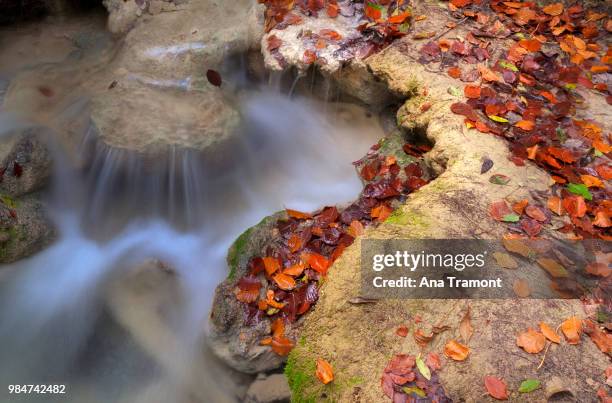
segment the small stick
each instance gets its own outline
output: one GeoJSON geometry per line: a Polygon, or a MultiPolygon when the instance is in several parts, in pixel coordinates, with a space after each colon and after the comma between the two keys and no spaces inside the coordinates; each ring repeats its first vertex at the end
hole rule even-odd
{"type": "Polygon", "coordinates": [[[547,341],[547,344],[545,350],[544,355],[540,363],[536,369],[537,370],[539,370],[542,366],[545,360],[547,352],[549,348],[552,343],[549,341],[547,341]]]}
{"type": "Polygon", "coordinates": [[[439,39],[450,32],[455,29],[462,24],[467,21],[468,17],[464,17],[463,19],[456,23],[456,25],[448,29],[432,39],[435,41],[439,39]]]}

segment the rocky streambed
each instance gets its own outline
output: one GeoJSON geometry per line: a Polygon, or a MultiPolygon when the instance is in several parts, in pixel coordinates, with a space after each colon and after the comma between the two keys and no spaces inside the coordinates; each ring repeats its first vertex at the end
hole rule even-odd
{"type": "MultiPolygon", "coordinates": [[[[497,199],[530,200],[549,187],[550,176],[536,165],[516,166],[503,138],[473,133],[448,107],[462,97],[460,82],[420,63],[413,41],[407,37],[374,49],[361,40],[359,10],[350,1],[340,2],[340,17],[300,14],[301,23],[269,28],[264,6],[250,1],[105,1],[105,15],[58,30],[50,22],[38,39],[42,50],[51,39],[57,52],[27,68],[16,64],[5,68],[0,128],[13,136],[2,144],[0,260],[9,265],[6,274],[53,262],[50,255],[78,248],[91,253],[68,263],[64,276],[74,279],[82,266],[96,272],[95,280],[63,284],[96,297],[86,301],[99,313],[82,338],[85,346],[97,345],[101,356],[125,347],[136,361],[155,370],[135,390],[108,395],[99,391],[116,379],[114,374],[100,382],[82,379],[73,398],[96,396],[90,401],[242,401],[257,402],[294,401],[387,401],[379,379],[391,356],[401,352],[417,355],[421,349],[412,338],[396,337],[397,327],[418,317],[428,324],[449,323],[452,329],[433,340],[428,350],[441,350],[467,308],[466,301],[389,300],[360,304],[360,239],[397,239],[499,238],[506,227],[489,218],[489,205],[497,199]],[[365,161],[374,155],[397,166],[406,182],[415,161],[425,183],[404,187],[387,207],[392,215],[368,218],[317,282],[309,308],[283,327],[293,349],[287,357],[261,341],[273,333],[274,310],[253,313],[237,297],[240,280],[252,272],[253,257],[266,257],[273,248],[287,242],[282,223],[296,224],[282,207],[320,215],[319,207],[337,205],[340,213],[350,210],[362,187],[372,183],[364,178],[365,161]],[[320,357],[334,363],[335,382],[325,386],[315,377],[315,363],[320,357]],[[512,179],[508,186],[499,186],[480,173],[484,159],[493,162],[494,170],[512,179]],[[292,95],[279,100],[258,92],[264,80],[292,95]],[[62,222],[66,207],[78,206],[77,227],[62,222]],[[206,70],[220,71],[224,82],[218,88],[206,79],[206,70]],[[118,333],[118,343],[106,347],[99,344],[99,336],[118,333]],[[81,224],[84,228],[83,243],[65,244],[81,224]],[[71,194],[65,175],[81,183],[71,194]],[[172,223],[170,229],[152,219],[161,216],[172,223]],[[315,61],[305,57],[312,48],[318,49],[315,61]],[[104,264],[89,265],[92,256],[104,264]]],[[[541,379],[546,386],[533,395],[536,402],[563,395],[585,400],[604,384],[601,373],[608,360],[593,343],[552,346],[545,364],[516,350],[514,335],[525,326],[525,317],[558,322],[583,310],[578,300],[480,300],[471,302],[474,350],[468,362],[445,363],[438,375],[448,397],[458,401],[483,401],[482,376],[496,373],[514,385],[530,375],[541,379]]],[[[426,15],[418,30],[444,33],[447,29],[438,4],[425,2],[411,5],[413,15],[426,15]]],[[[585,105],[577,114],[608,125],[609,109],[601,96],[585,93],[585,105]]],[[[41,7],[60,15],[62,8],[41,2],[41,7]]],[[[447,35],[466,36],[461,27],[447,35]]],[[[264,300],[267,287],[260,288],[257,297],[264,300]]],[[[346,232],[354,220],[347,218],[343,224],[346,232]]]]}

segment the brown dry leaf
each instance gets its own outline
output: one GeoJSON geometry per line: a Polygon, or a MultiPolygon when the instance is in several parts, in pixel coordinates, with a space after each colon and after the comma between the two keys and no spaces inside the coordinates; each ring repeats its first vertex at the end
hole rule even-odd
{"type": "Polygon", "coordinates": [[[474,331],[471,323],[470,308],[468,305],[467,310],[462,319],[459,326],[459,331],[461,336],[465,343],[469,343],[474,331]]]}
{"type": "Polygon", "coordinates": [[[508,254],[506,253],[499,252],[495,252],[494,251],[493,256],[499,266],[504,268],[511,269],[516,269],[518,268],[518,264],[516,260],[508,254]]]}
{"type": "Polygon", "coordinates": [[[552,342],[556,343],[560,343],[560,336],[556,333],[557,332],[544,322],[540,322],[539,326],[542,333],[546,338],[552,342]]]}
{"type": "Polygon", "coordinates": [[[469,347],[460,343],[455,340],[451,340],[444,346],[444,353],[447,357],[452,359],[456,361],[463,361],[468,358],[470,351],[469,347]]]}
{"type": "Polygon", "coordinates": [[[424,347],[433,339],[434,335],[433,333],[429,335],[426,335],[420,327],[413,332],[413,336],[417,344],[418,344],[422,347],[424,347]]]}
{"type": "Polygon", "coordinates": [[[564,9],[564,7],[563,3],[555,3],[546,6],[542,8],[542,11],[546,14],[553,16],[557,16],[561,15],[564,9]]]}
{"type": "Polygon", "coordinates": [[[359,221],[357,220],[353,220],[350,225],[347,231],[349,235],[350,235],[354,238],[356,238],[364,233],[364,228],[363,224],[359,221]]]}
{"type": "Polygon", "coordinates": [[[323,384],[327,384],[333,381],[334,378],[333,369],[329,362],[324,359],[318,358],[316,362],[316,376],[323,384]]]}
{"type": "Polygon", "coordinates": [[[513,284],[513,290],[517,296],[521,298],[525,298],[532,294],[529,285],[527,281],[522,279],[517,279],[513,284]]]}
{"type": "Polygon", "coordinates": [[[516,342],[518,346],[522,348],[527,352],[532,354],[536,354],[543,350],[545,346],[546,342],[546,337],[542,333],[538,332],[531,328],[529,328],[527,332],[521,333],[517,338],[516,342]]]}
{"type": "Polygon", "coordinates": [[[567,271],[564,266],[563,266],[555,260],[550,258],[539,258],[536,262],[554,278],[565,278],[569,277],[569,273],[567,271]]]}
{"type": "Polygon", "coordinates": [[[552,196],[548,199],[547,204],[548,208],[555,214],[560,216],[564,214],[565,212],[564,207],[563,209],[562,201],[559,197],[555,196],[552,196]]]}
{"type": "Polygon", "coordinates": [[[582,320],[579,318],[574,316],[569,318],[561,324],[561,329],[566,338],[568,344],[579,344],[582,331],[582,320]]]}

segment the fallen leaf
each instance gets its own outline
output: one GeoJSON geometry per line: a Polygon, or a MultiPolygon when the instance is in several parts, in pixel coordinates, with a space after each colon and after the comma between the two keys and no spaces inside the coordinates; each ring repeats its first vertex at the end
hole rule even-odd
{"type": "Polygon", "coordinates": [[[487,392],[494,398],[498,400],[508,400],[508,395],[507,386],[505,382],[501,379],[493,376],[485,376],[484,381],[487,392]]]}
{"type": "Polygon", "coordinates": [[[559,216],[564,215],[565,211],[563,207],[562,202],[560,198],[556,196],[552,196],[548,199],[547,203],[547,207],[554,213],[559,216]]]}
{"type": "Polygon", "coordinates": [[[521,393],[528,393],[532,392],[536,390],[540,387],[541,383],[539,380],[531,379],[527,379],[523,381],[519,387],[518,391],[521,393]]]}
{"type": "Polygon", "coordinates": [[[444,352],[447,357],[457,361],[463,361],[467,359],[470,351],[469,347],[462,344],[455,340],[451,340],[445,345],[444,352]]]}
{"type": "Polygon", "coordinates": [[[279,288],[286,291],[294,289],[296,284],[294,279],[291,277],[283,273],[280,273],[280,272],[275,275],[274,275],[273,279],[279,288]]]}
{"type": "Polygon", "coordinates": [[[542,11],[546,14],[553,16],[557,16],[562,14],[564,7],[563,3],[555,3],[546,6],[542,8],[542,11]]]}
{"type": "Polygon", "coordinates": [[[579,344],[582,331],[582,320],[579,318],[574,316],[567,319],[561,325],[561,329],[566,338],[568,344],[579,344]]]}
{"type": "Polygon", "coordinates": [[[532,354],[536,354],[543,350],[545,346],[546,342],[545,336],[541,333],[529,328],[526,332],[519,334],[516,341],[517,345],[522,348],[527,352],[532,354]]]}
{"type": "Polygon", "coordinates": [[[460,322],[459,329],[460,334],[464,342],[467,344],[471,338],[473,334],[473,328],[471,324],[470,309],[468,305],[466,312],[460,322]]]}
{"type": "Polygon", "coordinates": [[[219,87],[222,85],[222,77],[217,71],[210,69],[206,72],[207,81],[214,86],[219,87]]]}
{"type": "Polygon", "coordinates": [[[434,371],[441,369],[442,365],[441,364],[440,357],[437,353],[431,352],[429,352],[426,357],[425,362],[430,369],[434,371]]]}
{"type": "Polygon", "coordinates": [[[493,167],[494,163],[491,159],[485,157],[482,161],[481,172],[481,174],[483,174],[487,172],[493,167]]]}
{"type": "Polygon", "coordinates": [[[428,366],[427,366],[423,360],[419,355],[416,359],[416,364],[417,368],[421,374],[425,379],[430,380],[431,378],[431,372],[428,366]]]}
{"type": "Polygon", "coordinates": [[[538,221],[543,222],[547,221],[547,217],[544,211],[540,208],[536,206],[531,205],[527,207],[526,206],[525,212],[528,216],[538,221]]]}
{"type": "Polygon", "coordinates": [[[489,182],[493,184],[502,185],[507,185],[511,180],[511,178],[505,175],[501,174],[495,174],[490,177],[489,182]]]}
{"type": "Polygon", "coordinates": [[[517,296],[521,298],[525,298],[532,294],[529,285],[529,284],[526,280],[520,279],[518,279],[514,281],[513,286],[513,290],[517,296]]]}
{"type": "Polygon", "coordinates": [[[537,263],[554,278],[564,278],[569,277],[569,274],[565,268],[565,267],[555,260],[551,258],[537,258],[537,263]]]}
{"type": "Polygon", "coordinates": [[[333,369],[329,362],[323,359],[318,358],[316,362],[316,376],[323,384],[327,384],[333,381],[334,379],[333,369]]]}
{"type": "Polygon", "coordinates": [[[495,252],[494,251],[493,256],[499,266],[504,268],[511,269],[516,269],[518,268],[518,264],[516,260],[509,255],[510,254],[499,252],[495,252]]]}
{"type": "Polygon", "coordinates": [[[476,99],[480,98],[481,94],[481,90],[480,86],[470,85],[466,85],[464,88],[464,94],[467,98],[476,99]]]}
{"type": "Polygon", "coordinates": [[[542,333],[547,339],[554,343],[560,343],[560,336],[548,325],[544,322],[540,322],[539,326],[542,333]]]}
{"type": "Polygon", "coordinates": [[[396,335],[400,336],[401,337],[406,337],[408,333],[409,328],[405,326],[401,326],[396,329],[396,335]]]}
{"type": "Polygon", "coordinates": [[[289,217],[299,219],[310,219],[312,218],[312,214],[306,213],[301,212],[296,210],[286,209],[286,211],[289,217]]]}

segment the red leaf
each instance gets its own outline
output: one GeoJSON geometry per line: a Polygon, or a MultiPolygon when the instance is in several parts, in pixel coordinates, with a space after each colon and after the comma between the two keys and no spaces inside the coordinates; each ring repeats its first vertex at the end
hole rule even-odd
{"type": "Polygon", "coordinates": [[[491,204],[489,210],[490,215],[496,220],[499,221],[503,221],[503,217],[507,215],[512,213],[512,212],[508,206],[505,201],[501,200],[502,201],[498,201],[491,204]]]}
{"type": "Polygon", "coordinates": [[[501,379],[493,376],[485,376],[484,380],[485,386],[489,394],[496,399],[501,400],[508,400],[508,395],[507,386],[505,382],[501,379]]]}
{"type": "Polygon", "coordinates": [[[222,85],[222,78],[221,76],[217,71],[209,69],[206,73],[207,80],[214,86],[219,87],[222,85]]]}

